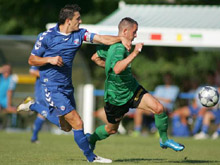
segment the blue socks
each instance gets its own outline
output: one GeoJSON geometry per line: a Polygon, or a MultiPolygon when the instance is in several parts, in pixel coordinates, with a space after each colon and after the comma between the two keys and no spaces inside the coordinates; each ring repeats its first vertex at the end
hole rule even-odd
{"type": "MultiPolygon", "coordinates": [[[[83,153],[86,157],[89,162],[93,162],[93,161],[96,156],[91,149],[87,138],[85,135],[83,130],[73,130],[74,135],[74,139],[77,144],[79,147],[83,152],[83,153]]],[[[50,122],[58,126],[59,128],[59,116],[58,118],[56,114],[52,114],[57,112],[54,111],[50,112],[48,108],[42,105],[35,103],[31,105],[30,108],[32,111],[36,111],[37,112],[48,119],[50,122]]],[[[37,121],[34,122],[36,123],[40,123],[40,121],[37,117],[37,121]]],[[[40,129],[39,127],[36,129],[40,129]]],[[[42,127],[42,124],[41,125],[42,127]]]]}
{"type": "Polygon", "coordinates": [[[77,144],[79,147],[83,152],[83,153],[86,157],[89,162],[92,162],[96,156],[91,149],[88,141],[87,138],[84,133],[83,130],[73,130],[74,135],[74,139],[77,144]]]}
{"type": "Polygon", "coordinates": [[[193,131],[192,130],[193,135],[199,132],[200,129],[202,125],[203,119],[203,117],[202,116],[198,116],[195,122],[194,126],[193,131]]]}
{"type": "Polygon", "coordinates": [[[220,128],[218,128],[217,131],[218,135],[220,135],[220,128]]]}
{"type": "Polygon", "coordinates": [[[139,132],[141,132],[142,127],[140,126],[135,126],[134,131],[139,132]]]}
{"type": "Polygon", "coordinates": [[[205,132],[203,133],[208,134],[208,132],[209,126],[207,125],[203,125],[202,128],[202,132],[205,132]]]}
{"type": "Polygon", "coordinates": [[[32,141],[36,141],[38,138],[38,132],[40,131],[45,120],[46,119],[40,118],[42,117],[37,117],[34,123],[33,134],[31,140],[32,141]]]}

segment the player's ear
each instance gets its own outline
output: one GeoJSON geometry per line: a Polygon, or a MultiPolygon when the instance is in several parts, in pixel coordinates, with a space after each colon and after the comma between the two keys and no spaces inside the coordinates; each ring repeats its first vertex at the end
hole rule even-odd
{"type": "Polygon", "coordinates": [[[126,29],[125,27],[122,32],[124,36],[125,35],[126,36],[128,31],[127,27],[126,29]]]}
{"type": "Polygon", "coordinates": [[[65,22],[66,24],[70,25],[71,19],[67,18],[65,22]]]}

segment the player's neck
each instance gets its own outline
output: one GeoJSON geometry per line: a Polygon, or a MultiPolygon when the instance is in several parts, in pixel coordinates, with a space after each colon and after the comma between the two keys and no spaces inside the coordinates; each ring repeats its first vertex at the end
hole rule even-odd
{"type": "Polygon", "coordinates": [[[59,29],[61,33],[66,34],[72,33],[68,30],[68,25],[67,27],[64,23],[63,25],[59,25],[59,29]]]}

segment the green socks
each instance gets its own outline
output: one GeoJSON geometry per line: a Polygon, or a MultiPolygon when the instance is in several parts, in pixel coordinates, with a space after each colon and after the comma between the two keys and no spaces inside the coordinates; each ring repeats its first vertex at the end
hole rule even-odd
{"type": "Polygon", "coordinates": [[[155,123],[157,128],[159,132],[160,138],[161,138],[163,143],[168,140],[167,132],[168,126],[168,117],[166,113],[164,112],[161,114],[156,115],[158,114],[153,115],[155,116],[155,123]]]}
{"type": "Polygon", "coordinates": [[[90,137],[90,141],[88,141],[92,144],[94,144],[98,141],[105,139],[111,135],[107,133],[105,129],[105,125],[103,125],[98,127],[97,127],[95,131],[90,137]]]}

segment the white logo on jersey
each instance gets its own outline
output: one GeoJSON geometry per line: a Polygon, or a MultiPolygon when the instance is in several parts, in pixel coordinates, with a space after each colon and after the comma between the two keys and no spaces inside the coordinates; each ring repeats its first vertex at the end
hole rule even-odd
{"type": "Polygon", "coordinates": [[[46,35],[48,33],[46,32],[45,32],[41,35],[46,35]]]}
{"type": "Polygon", "coordinates": [[[46,78],[42,81],[47,82],[48,82],[48,79],[46,78]]]}
{"type": "Polygon", "coordinates": [[[66,41],[70,38],[63,38],[64,41],[66,41]]]}
{"type": "Polygon", "coordinates": [[[75,39],[74,42],[74,44],[79,44],[79,39],[75,39]]]}
{"type": "Polygon", "coordinates": [[[50,92],[45,94],[47,98],[48,97],[50,96],[50,95],[50,92]]]}
{"type": "Polygon", "coordinates": [[[41,115],[45,117],[46,119],[47,115],[47,111],[43,110],[41,113],[41,115]]]}
{"type": "Polygon", "coordinates": [[[49,97],[47,98],[46,96],[46,101],[49,102],[51,101],[51,97],[49,97]]]}
{"type": "Polygon", "coordinates": [[[65,106],[61,106],[60,108],[63,112],[65,110],[65,106]]]}
{"type": "Polygon", "coordinates": [[[49,105],[54,107],[54,102],[53,101],[49,103],[49,105]]]}
{"type": "Polygon", "coordinates": [[[43,90],[46,92],[49,90],[46,88],[43,90]]]}
{"type": "Polygon", "coordinates": [[[39,40],[43,40],[44,37],[41,36],[39,39],[39,40]]]}
{"type": "Polygon", "coordinates": [[[41,46],[41,42],[39,41],[37,41],[35,45],[35,50],[38,50],[41,46]]]}

